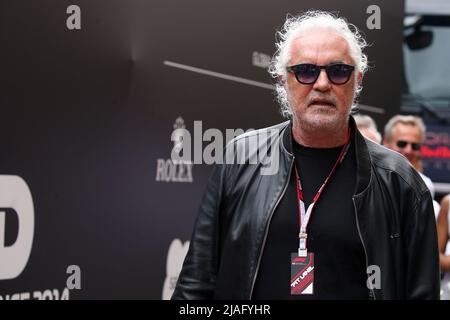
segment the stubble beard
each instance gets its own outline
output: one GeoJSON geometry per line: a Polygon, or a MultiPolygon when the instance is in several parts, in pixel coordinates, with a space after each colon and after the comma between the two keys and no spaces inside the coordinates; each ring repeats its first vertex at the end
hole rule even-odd
{"type": "Polygon", "coordinates": [[[346,114],[337,112],[337,110],[333,108],[333,110],[318,110],[314,112],[310,112],[294,114],[296,118],[297,125],[301,128],[306,131],[311,132],[317,131],[322,133],[329,132],[330,134],[337,133],[345,127],[348,122],[350,112],[344,113],[346,114]]]}

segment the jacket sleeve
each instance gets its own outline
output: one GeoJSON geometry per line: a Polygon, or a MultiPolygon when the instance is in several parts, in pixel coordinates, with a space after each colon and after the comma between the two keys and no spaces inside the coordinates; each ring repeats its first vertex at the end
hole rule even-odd
{"type": "Polygon", "coordinates": [[[427,190],[422,192],[420,197],[414,206],[414,213],[410,218],[408,231],[409,231],[406,244],[407,248],[406,267],[406,299],[439,299],[440,295],[440,279],[439,256],[437,238],[437,233],[433,205],[430,192],[427,190]]]}
{"type": "Polygon", "coordinates": [[[216,164],[209,179],[199,210],[191,239],[189,248],[172,297],[173,300],[198,300],[213,299],[219,262],[219,217],[221,201],[223,190],[223,180],[224,171],[226,166],[216,164]]]}

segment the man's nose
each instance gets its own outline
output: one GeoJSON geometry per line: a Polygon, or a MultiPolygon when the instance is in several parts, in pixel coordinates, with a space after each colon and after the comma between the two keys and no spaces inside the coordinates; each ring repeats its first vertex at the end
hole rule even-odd
{"type": "Polygon", "coordinates": [[[409,155],[413,154],[414,150],[413,151],[411,143],[408,143],[403,150],[405,155],[409,155]]]}
{"type": "Polygon", "coordinates": [[[322,69],[320,72],[319,76],[315,83],[314,84],[313,88],[316,90],[321,91],[326,91],[330,89],[331,83],[329,80],[325,69],[322,69]]]}

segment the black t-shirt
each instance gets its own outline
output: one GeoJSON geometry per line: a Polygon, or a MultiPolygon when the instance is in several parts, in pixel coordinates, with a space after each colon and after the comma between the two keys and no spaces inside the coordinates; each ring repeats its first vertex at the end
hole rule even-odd
{"type": "MultiPolygon", "coordinates": [[[[369,299],[369,291],[366,285],[367,278],[365,256],[363,246],[357,230],[356,215],[352,199],[355,190],[356,180],[356,164],[354,147],[352,143],[348,152],[342,163],[337,169],[325,188],[313,211],[307,228],[308,238],[307,242],[308,252],[314,252],[314,293],[310,295],[290,295],[290,253],[298,251],[299,214],[296,185],[296,178],[294,169],[292,170],[289,184],[283,197],[273,215],[270,225],[260,266],[253,293],[253,299],[369,299]]],[[[295,160],[303,190],[304,201],[306,209],[330,172],[340,154],[342,147],[326,149],[308,148],[293,142],[295,160]]]]}

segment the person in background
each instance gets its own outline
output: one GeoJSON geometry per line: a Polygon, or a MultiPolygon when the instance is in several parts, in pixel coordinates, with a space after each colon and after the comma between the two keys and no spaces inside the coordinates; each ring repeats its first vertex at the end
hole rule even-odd
{"type": "Polygon", "coordinates": [[[441,299],[446,300],[450,300],[450,245],[449,241],[450,237],[450,194],[449,194],[443,198],[441,202],[441,208],[437,220],[437,225],[438,239],[440,258],[440,263],[441,271],[443,275],[441,282],[441,299]]]}
{"type": "Polygon", "coordinates": [[[357,126],[359,130],[363,135],[364,136],[374,142],[381,144],[382,140],[381,134],[379,132],[377,128],[377,126],[374,120],[369,116],[368,115],[356,114],[354,117],[357,126]]]}
{"type": "Polygon", "coordinates": [[[384,131],[384,135],[383,144],[387,147],[405,156],[419,173],[430,191],[433,201],[434,212],[436,217],[440,210],[440,206],[438,202],[434,200],[435,190],[432,180],[423,173],[422,155],[421,148],[425,138],[426,128],[422,119],[416,116],[408,115],[396,115],[387,122],[384,131]]]}

